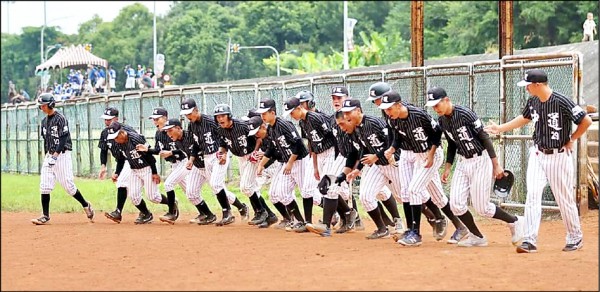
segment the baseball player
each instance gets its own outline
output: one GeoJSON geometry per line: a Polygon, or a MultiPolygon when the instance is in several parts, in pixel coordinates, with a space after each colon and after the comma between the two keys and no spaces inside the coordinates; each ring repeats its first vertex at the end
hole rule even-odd
{"type": "Polygon", "coordinates": [[[112,176],[112,181],[117,181],[124,167],[125,161],[128,161],[131,171],[129,180],[127,183],[128,189],[127,193],[133,204],[141,211],[134,224],[146,224],[151,223],[153,219],[153,215],[148,209],[142,197],[142,186],[147,197],[154,203],[168,205],[168,199],[159,192],[158,185],[160,182],[160,177],[157,172],[156,165],[156,160],[153,155],[147,152],[140,152],[136,150],[136,145],[141,144],[146,144],[145,137],[134,131],[126,131],[119,122],[114,122],[109,126],[107,139],[116,142],[115,146],[119,154],[117,160],[117,164],[115,172],[112,176]]]}
{"type": "MultiPolygon", "coordinates": [[[[335,177],[342,169],[345,161],[340,159],[336,165],[335,152],[335,148],[336,140],[331,128],[329,117],[321,113],[313,111],[309,111],[305,108],[300,106],[300,99],[293,97],[287,100],[284,104],[284,112],[283,116],[291,115],[292,118],[299,121],[300,127],[306,135],[311,151],[312,160],[304,160],[312,164],[312,168],[306,167],[313,171],[312,177],[307,172],[305,175],[305,180],[313,180],[314,182],[328,180],[330,185],[333,185],[331,179],[326,176],[331,176],[335,177]]],[[[323,223],[326,226],[314,225],[308,218],[306,228],[310,231],[325,236],[331,236],[331,220],[338,206],[338,199],[339,193],[333,190],[326,190],[323,195],[323,223]]],[[[349,229],[353,229],[356,216],[356,211],[353,212],[343,200],[342,201],[343,214],[348,216],[349,229]]],[[[313,202],[312,198],[304,198],[305,217],[309,218],[309,214],[312,210],[312,206],[313,202]]]]}
{"type": "MultiPolygon", "coordinates": [[[[396,194],[400,192],[399,184],[400,174],[397,167],[391,165],[384,155],[384,151],[389,148],[389,138],[385,122],[380,118],[363,114],[359,99],[349,99],[345,101],[341,110],[349,124],[348,130],[351,141],[355,148],[348,158],[352,162],[347,162],[346,165],[353,165],[356,160],[360,161],[356,167],[348,173],[349,169],[344,170],[336,182],[340,182],[346,179],[351,182],[355,178],[360,175],[360,199],[363,205],[377,226],[376,230],[366,238],[375,239],[389,237],[390,233],[383,221],[377,205],[377,196],[386,184],[396,194]]],[[[395,233],[403,233],[404,229],[402,224],[402,220],[399,214],[396,201],[390,193],[382,198],[383,203],[392,216],[395,224],[395,233]]]]}
{"type": "Polygon", "coordinates": [[[50,93],[43,93],[37,98],[38,106],[47,116],[43,118],[41,125],[41,135],[44,140],[44,146],[45,158],[41,169],[40,188],[42,208],[42,216],[30,221],[36,225],[43,225],[48,224],[50,218],[49,214],[50,194],[54,188],[56,180],[64,188],[66,192],[78,201],[82,206],[90,222],[93,222],[94,216],[94,211],[91,204],[86,201],[74,183],[74,178],[72,168],[71,156],[72,144],[67,120],[63,114],[55,110],[55,101],[54,96],[50,93]]]}
{"type": "Polygon", "coordinates": [[[525,231],[523,243],[515,249],[520,253],[532,253],[537,252],[537,240],[541,216],[541,201],[544,188],[548,181],[560,210],[566,230],[566,244],[562,251],[574,251],[580,249],[583,244],[582,240],[583,236],[573,190],[574,168],[571,155],[577,139],[581,137],[592,123],[591,119],[582,108],[574,103],[571,99],[549,87],[547,74],[542,70],[535,69],[527,71],[524,80],[520,81],[517,85],[525,88],[532,97],[528,99],[521,115],[506,123],[497,125],[493,122],[484,128],[493,134],[497,134],[522,127],[532,121],[536,124],[533,136],[534,144],[530,149],[526,184],[528,189],[525,210],[525,231]],[[576,131],[572,133],[572,123],[577,124],[576,131]]]}
{"type": "Polygon", "coordinates": [[[174,189],[178,183],[184,191],[186,190],[186,183],[185,179],[189,172],[186,166],[185,156],[176,156],[172,154],[175,147],[175,143],[167,134],[163,129],[168,119],[168,113],[166,109],[162,107],[156,107],[149,117],[153,122],[157,128],[155,135],[155,147],[151,148],[144,144],[135,145],[138,152],[147,152],[153,155],[158,155],[171,164],[171,172],[164,182],[164,187],[167,194],[168,206],[168,212],[159,218],[160,221],[172,224],[179,218],[179,212],[174,189]]]}
{"type": "Polygon", "coordinates": [[[257,225],[268,219],[268,213],[263,206],[259,198],[260,188],[256,179],[256,172],[258,159],[258,155],[255,151],[256,145],[256,137],[249,134],[250,129],[247,121],[232,118],[231,107],[226,104],[218,104],[214,110],[214,116],[217,122],[220,126],[217,131],[221,142],[219,151],[221,152],[221,159],[225,159],[226,155],[229,151],[238,158],[240,175],[240,189],[245,195],[249,197],[255,215],[249,223],[251,225],[257,225]]]}
{"type": "Polygon", "coordinates": [[[459,247],[487,246],[487,240],[477,227],[467,205],[469,196],[473,206],[480,215],[497,219],[507,222],[512,235],[513,246],[519,244],[523,236],[523,219],[508,213],[499,207],[490,202],[491,189],[494,177],[498,178],[502,176],[504,171],[498,162],[491,139],[483,129],[483,123],[471,109],[458,105],[453,105],[443,88],[434,87],[428,90],[426,106],[432,107],[439,116],[438,122],[445,134],[448,144],[445,167],[441,179],[446,184],[457,151],[461,157],[456,166],[452,180],[450,199],[450,206],[453,213],[458,216],[470,232],[465,238],[458,242],[459,247]]]}
{"type": "MultiPolygon", "coordinates": [[[[205,168],[209,174],[209,183],[219,202],[222,208],[223,215],[222,220],[216,223],[217,226],[222,226],[230,224],[234,222],[236,218],[232,215],[230,204],[232,204],[238,209],[243,220],[248,220],[248,207],[240,202],[234,194],[226,189],[225,182],[225,177],[229,161],[227,158],[221,159],[221,154],[218,150],[220,143],[219,137],[217,132],[218,126],[214,118],[207,115],[201,114],[196,105],[195,99],[189,98],[182,101],[180,115],[185,115],[190,122],[188,129],[195,137],[200,146],[201,151],[203,152],[205,168]]],[[[202,179],[200,186],[205,182],[202,179]]]]}
{"type": "MultiPolygon", "coordinates": [[[[104,121],[106,127],[102,130],[98,146],[101,150],[100,155],[101,168],[99,174],[99,179],[104,179],[106,175],[106,164],[108,160],[108,151],[110,150],[113,157],[117,158],[119,154],[118,153],[114,141],[110,141],[107,139],[109,126],[113,122],[118,122],[119,111],[113,107],[107,107],[101,117],[104,121]]],[[[105,212],[105,216],[109,219],[117,223],[120,223],[122,219],[122,212],[127,196],[127,184],[129,180],[130,172],[129,164],[125,162],[121,174],[116,182],[117,190],[117,200],[116,209],[112,212],[105,212]]],[[[122,124],[122,127],[127,131],[133,131],[134,129],[127,125],[122,124]]]]}
{"type": "MultiPolygon", "coordinates": [[[[446,233],[447,220],[443,216],[437,206],[429,200],[422,206],[422,213],[428,218],[428,223],[432,226],[434,238],[443,238],[446,233]]],[[[370,101],[378,107],[381,103],[381,98],[383,94],[392,90],[391,86],[387,83],[383,82],[376,82],[369,87],[367,102],[370,101]]],[[[389,118],[382,109],[381,111],[382,117],[386,124],[391,141],[396,140],[396,132],[389,126],[388,122],[389,118]]],[[[396,155],[399,156],[401,150],[397,149],[396,155]]],[[[402,201],[402,197],[396,197],[397,201],[402,201]]],[[[404,209],[405,213],[411,211],[404,209]]],[[[397,164],[395,161],[391,164],[397,164]]]]}
{"type": "MultiPolygon", "coordinates": [[[[391,146],[385,151],[386,158],[391,159],[397,149],[402,149],[398,163],[401,176],[401,193],[404,209],[410,211],[405,213],[408,231],[402,235],[394,236],[395,241],[405,246],[419,246],[422,242],[420,231],[420,221],[423,202],[431,199],[446,215],[454,224],[458,233],[458,241],[468,234],[467,229],[451,211],[447,198],[444,193],[438,170],[443,162],[443,155],[441,145],[442,130],[437,123],[425,110],[403,102],[400,95],[394,89],[383,94],[379,108],[383,110],[388,117],[387,122],[389,126],[396,134],[394,140],[390,142],[391,146]]],[[[445,234],[435,238],[440,241],[445,234]]]]}
{"type": "MultiPolygon", "coordinates": [[[[257,143],[255,151],[257,154],[258,163],[262,161],[264,154],[268,149],[268,147],[271,143],[267,134],[267,124],[263,122],[261,115],[257,116],[253,116],[248,120],[249,134],[250,136],[254,135],[257,139],[257,143]]],[[[266,184],[270,184],[268,192],[271,198],[273,196],[274,188],[271,182],[273,179],[279,172],[283,165],[280,161],[283,159],[279,153],[271,151],[271,156],[263,167],[262,173],[258,174],[258,164],[257,166],[257,182],[260,188],[266,184]]],[[[292,221],[288,211],[283,203],[279,202],[274,204],[275,208],[281,213],[283,219],[279,224],[274,227],[277,229],[285,229],[289,224],[291,227],[292,221]]],[[[267,228],[271,225],[278,222],[277,216],[269,210],[263,197],[260,195],[260,200],[262,205],[269,214],[267,220],[260,222],[255,222],[254,224],[259,226],[259,228],[267,228]]]]}
{"type": "Polygon", "coordinates": [[[283,165],[271,184],[270,195],[271,202],[279,209],[277,203],[283,204],[294,216],[299,221],[290,229],[297,232],[307,232],[304,219],[301,214],[295,200],[294,191],[295,186],[299,187],[303,198],[311,198],[316,202],[320,202],[320,193],[307,189],[307,184],[303,183],[306,164],[303,159],[307,159],[308,155],[308,151],[296,129],[292,122],[276,116],[276,102],[272,99],[261,99],[260,106],[256,112],[261,113],[262,121],[268,125],[267,134],[271,143],[264,155],[258,167],[257,174],[260,176],[265,165],[274,152],[280,152],[279,160],[283,165]]]}
{"type": "MultiPolygon", "coordinates": [[[[213,214],[201,195],[201,190],[202,184],[210,178],[210,174],[205,167],[201,148],[191,131],[183,130],[180,120],[176,118],[170,118],[162,127],[172,142],[171,144],[170,157],[174,157],[178,162],[184,165],[183,169],[178,165],[169,177],[175,173],[174,177],[179,180],[185,172],[183,188],[188,199],[198,210],[199,215],[188,222],[195,223],[201,225],[207,225],[216,221],[217,217],[213,214]]],[[[164,218],[168,220],[172,218],[164,218]]]]}

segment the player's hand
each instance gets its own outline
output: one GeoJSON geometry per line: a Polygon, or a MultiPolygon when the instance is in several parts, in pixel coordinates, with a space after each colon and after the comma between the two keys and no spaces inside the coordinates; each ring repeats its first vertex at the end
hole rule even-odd
{"type": "Polygon", "coordinates": [[[119,175],[115,173],[111,176],[112,181],[115,182],[118,180],[119,175]]]}
{"type": "Polygon", "coordinates": [[[148,150],[148,146],[143,144],[140,144],[136,145],[136,150],[142,152],[147,152],[148,150]]]}
{"type": "Polygon", "coordinates": [[[315,179],[319,181],[321,180],[319,170],[315,168],[314,171],[314,175],[315,179]]]}
{"type": "Polygon", "coordinates": [[[575,143],[571,140],[570,140],[561,148],[563,149],[568,153],[566,154],[571,154],[573,152],[573,148],[575,143]]]}
{"type": "Polygon", "coordinates": [[[161,150],[159,154],[160,157],[163,158],[167,158],[173,155],[172,151],[162,150],[161,150]]]}
{"type": "Polygon", "coordinates": [[[57,157],[50,155],[46,160],[47,165],[48,163],[48,167],[51,167],[55,165],[57,160],[57,157]]]}
{"type": "Polygon", "coordinates": [[[335,184],[338,184],[338,186],[341,186],[341,182],[342,184],[345,180],[346,182],[346,177],[347,177],[345,173],[343,172],[341,173],[336,177],[335,184]]]}
{"type": "Polygon", "coordinates": [[[434,153],[430,152],[429,152],[426,159],[424,166],[424,168],[429,168],[433,165],[434,159],[434,153]]]}
{"type": "Polygon", "coordinates": [[[188,160],[186,164],[186,169],[191,170],[193,166],[193,161],[189,160],[188,160]]]}
{"type": "Polygon", "coordinates": [[[441,177],[441,182],[445,184],[448,183],[448,179],[450,175],[451,168],[447,163],[441,177]]]}
{"type": "Polygon", "coordinates": [[[227,159],[227,155],[226,154],[219,151],[215,152],[217,153],[217,157],[219,161],[220,166],[225,164],[227,159]]]}
{"type": "Polygon", "coordinates": [[[490,134],[495,134],[493,135],[500,134],[499,127],[494,121],[490,121],[490,123],[489,125],[484,127],[484,131],[488,132],[490,134]]]}
{"type": "Polygon", "coordinates": [[[352,182],[356,177],[360,176],[361,172],[361,171],[357,169],[353,169],[346,177],[346,179],[348,182],[352,182]]]}
{"type": "Polygon", "coordinates": [[[99,179],[104,180],[106,176],[107,170],[105,165],[102,165],[100,170],[99,173],[99,179]]]}
{"type": "Polygon", "coordinates": [[[261,176],[264,168],[265,167],[259,164],[257,167],[257,171],[256,172],[257,176],[261,176]]]}
{"type": "Polygon", "coordinates": [[[161,180],[160,176],[157,174],[152,174],[152,181],[157,184],[159,184],[161,180]]]}
{"type": "Polygon", "coordinates": [[[371,165],[375,163],[378,159],[378,157],[374,154],[366,154],[361,158],[361,162],[365,165],[371,165]]]}
{"type": "Polygon", "coordinates": [[[389,161],[393,160],[391,158],[394,154],[395,153],[395,149],[392,148],[394,147],[391,147],[386,150],[385,149],[384,155],[387,160],[389,161]]]}
{"type": "Polygon", "coordinates": [[[285,165],[283,173],[286,175],[287,175],[291,174],[291,170],[293,165],[294,164],[286,163],[286,165],[285,165]]]}
{"type": "Polygon", "coordinates": [[[503,177],[504,175],[504,169],[498,164],[499,165],[495,165],[493,169],[493,174],[496,179],[499,179],[503,177]]]}

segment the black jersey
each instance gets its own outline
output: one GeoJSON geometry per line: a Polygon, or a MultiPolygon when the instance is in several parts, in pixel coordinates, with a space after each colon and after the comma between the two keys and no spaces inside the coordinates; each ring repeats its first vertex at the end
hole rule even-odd
{"type": "Polygon", "coordinates": [[[141,144],[147,144],[145,137],[133,131],[127,132],[128,136],[128,141],[125,143],[116,143],[116,141],[112,140],[115,144],[116,149],[118,153],[118,157],[117,160],[124,160],[128,161],[131,169],[140,169],[148,166],[155,165],[156,161],[151,154],[145,155],[144,156],[145,152],[138,152],[136,149],[136,145],[141,144]]]}
{"type": "MultiPolygon", "coordinates": [[[[108,140],[108,127],[107,127],[102,130],[99,141],[98,146],[102,151],[101,150],[101,155],[100,159],[102,163],[102,161],[106,161],[107,157],[102,157],[103,152],[107,155],[106,151],[110,150],[113,157],[116,158],[118,157],[118,153],[116,148],[115,146],[116,142],[113,140],[108,140]]],[[[132,132],[136,131],[130,126],[122,123],[121,124],[122,129],[128,132],[132,132]]]]}
{"type": "Polygon", "coordinates": [[[294,153],[297,155],[297,160],[301,160],[308,155],[308,151],[303,142],[302,144],[301,138],[292,122],[278,117],[277,116],[274,125],[268,127],[267,134],[271,143],[267,153],[279,152],[280,156],[278,161],[285,163],[288,161],[293,152],[293,145],[301,145],[297,147],[298,153],[294,153]]]}
{"type": "Polygon", "coordinates": [[[308,111],[304,120],[299,120],[299,126],[303,131],[310,145],[310,149],[315,153],[321,153],[333,147],[335,143],[335,139],[332,133],[330,122],[328,118],[322,113],[308,111]]]}
{"type": "Polygon", "coordinates": [[[41,135],[44,140],[44,149],[45,153],[63,152],[68,150],[72,150],[72,143],[67,120],[63,114],[55,110],[54,114],[44,117],[41,124],[41,135]],[[61,144],[61,138],[63,141],[61,144]]]}
{"type": "MultiPolygon", "coordinates": [[[[389,142],[388,129],[383,119],[365,114],[364,114],[361,122],[349,136],[354,146],[357,150],[361,150],[363,155],[368,154],[373,154],[377,155],[378,159],[375,164],[378,165],[389,165],[389,161],[384,157],[384,151],[388,149],[390,145],[389,142]]],[[[395,158],[398,159],[398,155],[396,151],[395,158]]]]}
{"type": "Polygon", "coordinates": [[[232,152],[232,154],[239,157],[244,156],[252,152],[256,145],[256,136],[248,136],[249,130],[248,126],[248,122],[240,120],[234,118],[232,119],[233,123],[231,128],[226,128],[218,127],[217,132],[219,134],[220,146],[227,149],[232,152]]]}
{"type": "Polygon", "coordinates": [[[336,142],[336,148],[339,154],[344,157],[348,157],[348,154],[353,151],[353,146],[350,138],[347,133],[342,130],[336,123],[335,113],[330,118],[330,122],[332,130],[332,133],[335,138],[336,142]]]}
{"type": "Polygon", "coordinates": [[[193,165],[198,168],[204,168],[204,157],[200,148],[200,146],[194,135],[190,132],[186,130],[183,130],[180,140],[174,141],[173,144],[173,150],[172,148],[173,156],[178,160],[182,160],[185,158],[195,157],[193,165]]]}
{"type": "Polygon", "coordinates": [[[587,113],[570,99],[559,93],[553,92],[547,101],[542,102],[536,97],[529,98],[522,113],[524,118],[532,120],[535,124],[535,128],[533,136],[534,143],[540,148],[544,149],[561,148],[570,140],[572,127],[572,123],[580,124],[587,113]]]}
{"type": "MultiPolygon", "coordinates": [[[[164,150],[167,151],[171,151],[175,149],[175,142],[171,140],[171,139],[164,130],[157,130],[155,134],[155,145],[151,152],[152,154],[156,155],[160,153],[160,151],[164,150]]],[[[173,156],[168,157],[164,159],[169,162],[174,163],[183,159],[184,158],[179,159],[173,156]]]]}
{"type": "Polygon", "coordinates": [[[449,143],[453,143],[456,147],[458,153],[464,157],[470,158],[481,153],[485,148],[480,138],[480,135],[487,136],[485,132],[481,133],[484,127],[482,122],[474,112],[469,108],[458,105],[454,105],[453,113],[449,116],[439,116],[438,121],[449,143]]]}
{"type": "Polygon", "coordinates": [[[408,116],[405,118],[392,119],[388,118],[387,122],[389,126],[395,133],[392,145],[396,149],[400,148],[404,150],[409,150],[418,153],[427,152],[433,145],[440,146],[442,131],[438,123],[425,110],[412,105],[404,104],[408,111],[408,116]]]}
{"type": "Polygon", "coordinates": [[[203,155],[208,155],[216,152],[220,144],[219,136],[217,132],[219,125],[215,121],[213,117],[210,117],[204,114],[202,114],[198,121],[189,123],[188,130],[192,133],[198,137],[198,141],[200,145],[201,150],[203,151],[203,155]]]}

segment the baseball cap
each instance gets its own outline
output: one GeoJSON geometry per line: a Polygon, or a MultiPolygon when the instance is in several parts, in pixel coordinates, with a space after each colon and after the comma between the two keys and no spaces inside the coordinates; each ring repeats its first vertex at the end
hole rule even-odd
{"type": "Polygon", "coordinates": [[[168,113],[166,109],[162,107],[157,107],[155,108],[154,109],[152,115],[149,116],[149,119],[155,119],[160,117],[163,116],[167,117],[168,115],[168,113]]]}
{"type": "Polygon", "coordinates": [[[167,121],[167,123],[163,126],[162,130],[167,130],[176,126],[182,127],[180,120],[176,118],[172,118],[167,121]]]}
{"type": "Polygon", "coordinates": [[[122,128],[122,127],[120,123],[115,121],[110,124],[108,128],[108,134],[107,139],[110,140],[115,139],[122,128]]]}
{"type": "Polygon", "coordinates": [[[261,117],[260,116],[260,114],[255,111],[258,109],[254,108],[250,108],[252,109],[249,109],[247,114],[246,116],[242,116],[241,119],[242,120],[248,121],[251,118],[255,116],[261,117]]]}
{"type": "Polygon", "coordinates": [[[547,74],[542,70],[537,69],[533,69],[526,72],[524,79],[518,82],[516,86],[523,87],[533,83],[543,83],[548,81],[547,74]]]}
{"type": "Polygon", "coordinates": [[[196,106],[196,103],[194,99],[190,98],[187,98],[182,102],[181,107],[180,115],[187,115],[191,113],[196,106]]]}
{"type": "Polygon", "coordinates": [[[401,101],[401,97],[398,92],[393,91],[389,91],[389,92],[384,93],[381,99],[381,104],[377,107],[384,110],[389,108],[395,104],[396,103],[401,101]]]}
{"type": "Polygon", "coordinates": [[[276,105],[274,100],[269,98],[265,98],[267,99],[263,99],[260,101],[259,108],[255,111],[260,114],[267,112],[271,109],[276,107],[276,105]]]}
{"type": "Polygon", "coordinates": [[[348,96],[348,89],[344,86],[336,86],[332,88],[331,96],[348,96]]]}
{"type": "Polygon", "coordinates": [[[349,100],[345,100],[343,106],[340,110],[340,111],[344,112],[348,112],[353,110],[357,108],[361,108],[361,105],[359,100],[357,99],[347,99],[349,100]]]}
{"type": "Polygon", "coordinates": [[[288,116],[291,112],[292,111],[299,106],[300,106],[300,101],[299,99],[295,97],[291,97],[286,100],[283,105],[284,110],[283,117],[284,117],[288,116]]]}
{"type": "Polygon", "coordinates": [[[497,196],[501,198],[505,198],[509,195],[511,190],[514,183],[514,175],[511,171],[507,170],[504,171],[504,175],[501,179],[496,179],[494,183],[494,191],[497,196]]]}
{"type": "Polygon", "coordinates": [[[113,117],[118,117],[119,113],[119,112],[116,108],[112,107],[107,107],[109,108],[106,108],[103,114],[102,116],[101,114],[101,118],[106,119],[104,120],[115,118],[113,117]]]}
{"type": "Polygon", "coordinates": [[[249,119],[248,124],[249,131],[248,135],[251,136],[255,135],[258,131],[263,123],[263,122],[262,118],[258,116],[254,116],[249,119]]]}
{"type": "Polygon", "coordinates": [[[441,100],[443,98],[447,96],[447,94],[443,88],[439,87],[433,87],[427,91],[427,99],[426,106],[431,107],[432,107],[438,104],[441,100]]]}

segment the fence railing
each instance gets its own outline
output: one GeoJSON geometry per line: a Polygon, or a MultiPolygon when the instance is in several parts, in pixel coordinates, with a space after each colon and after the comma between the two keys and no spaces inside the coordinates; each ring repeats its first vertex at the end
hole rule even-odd
{"type": "MultiPolygon", "coordinates": [[[[155,106],[164,106],[171,116],[178,116],[180,102],[186,98],[194,98],[202,112],[210,114],[216,104],[223,103],[231,105],[234,117],[246,115],[249,108],[256,107],[261,98],[269,97],[276,100],[279,114],[284,100],[302,90],[310,90],[315,94],[317,108],[325,112],[331,112],[330,91],[334,85],[347,85],[350,96],[361,99],[367,96],[369,85],[379,81],[387,81],[405,99],[418,106],[424,106],[426,89],[433,86],[442,86],[455,103],[471,107],[486,124],[490,121],[505,122],[520,114],[528,96],[525,90],[516,86],[528,68],[542,68],[547,71],[552,89],[570,95],[576,103],[581,103],[581,54],[574,52],[566,53],[508,56],[500,60],[432,66],[401,68],[305,77],[289,80],[239,84],[190,85],[163,89],[122,92],[58,102],[57,107],[68,119],[74,147],[73,168],[76,176],[95,176],[99,170],[99,149],[97,145],[100,133],[105,126],[100,116],[107,105],[119,108],[121,121],[131,125],[153,144],[156,128],[148,117],[155,106]]],[[[1,171],[23,173],[38,173],[41,167],[43,146],[38,127],[44,115],[34,102],[16,105],[3,105],[1,111],[1,171]]],[[[514,172],[516,181],[511,195],[500,203],[507,205],[523,205],[526,193],[525,182],[527,163],[527,148],[532,145],[533,122],[526,127],[494,139],[501,164],[514,172]]],[[[577,166],[577,178],[575,187],[579,193],[587,190],[585,179],[586,142],[584,136],[580,141],[573,161],[577,166]]],[[[548,187],[543,198],[545,207],[557,206],[548,187]]],[[[365,103],[363,110],[368,114],[379,116],[382,112],[370,103],[365,103]]],[[[163,160],[158,168],[164,176],[166,169],[163,160]]],[[[436,113],[428,109],[435,118],[436,113]]]]}

